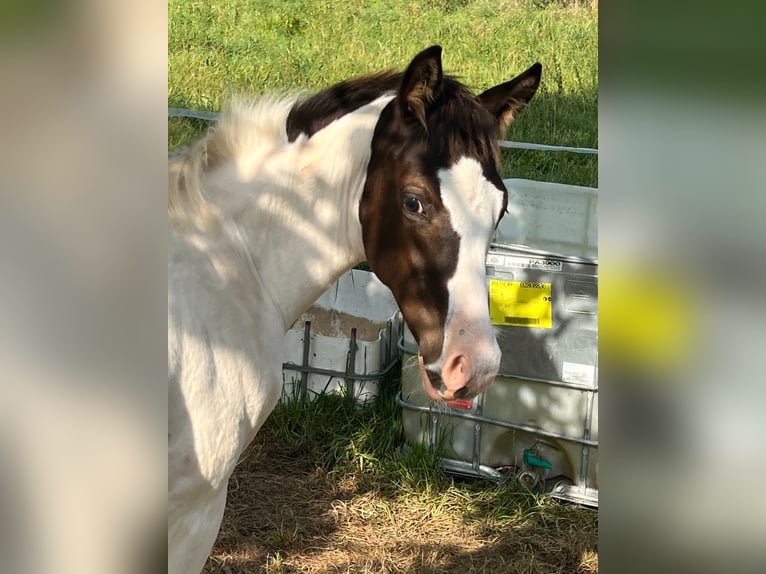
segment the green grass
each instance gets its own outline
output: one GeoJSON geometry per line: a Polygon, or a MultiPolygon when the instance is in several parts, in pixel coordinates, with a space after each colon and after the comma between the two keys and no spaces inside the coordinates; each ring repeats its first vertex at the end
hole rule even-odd
{"type": "MultiPolygon", "coordinates": [[[[401,387],[399,374],[394,374],[382,382],[379,395],[375,401],[361,405],[345,394],[318,394],[311,402],[295,396],[281,402],[267,420],[263,430],[276,440],[320,462],[331,473],[361,475],[380,492],[388,496],[422,501],[432,498],[445,503],[450,498],[461,506],[468,521],[490,516],[497,521],[511,522],[528,513],[559,506],[546,497],[523,490],[512,481],[499,488],[483,480],[453,480],[439,468],[438,461],[444,454],[443,449],[414,444],[402,449],[402,408],[396,403],[396,394],[401,387]]],[[[582,509],[585,516],[592,512],[582,509]]]]}
{"type": "Polygon", "coordinates": [[[357,565],[372,548],[381,548],[381,561],[396,562],[418,556],[420,561],[436,555],[442,566],[425,569],[415,566],[400,571],[469,571],[478,564],[482,572],[597,572],[597,512],[573,505],[557,503],[546,495],[528,492],[512,481],[500,486],[478,479],[453,479],[440,470],[437,463],[441,452],[416,444],[402,451],[402,411],[395,399],[400,383],[397,376],[391,376],[381,384],[379,397],[373,403],[360,407],[347,396],[321,393],[311,403],[295,397],[279,404],[256,439],[255,455],[246,456],[235,483],[267,484],[276,477],[277,488],[294,494],[278,501],[279,509],[267,544],[245,560],[229,549],[246,546],[249,515],[261,511],[251,508],[269,495],[247,493],[234,495],[232,507],[245,509],[240,515],[227,511],[230,519],[216,556],[236,572],[250,571],[267,551],[274,571],[298,571],[294,569],[280,570],[282,559],[300,564],[310,560],[340,560],[331,549],[343,549],[357,565]],[[324,496],[331,500],[330,504],[343,518],[337,532],[318,515],[293,521],[290,508],[313,504],[324,496]],[[428,523],[430,545],[418,546],[416,532],[428,523]],[[450,545],[456,536],[466,536],[464,549],[452,549],[450,545]],[[301,476],[295,462],[280,463],[280,456],[308,467],[301,476]],[[465,548],[485,548],[474,556],[465,548]],[[518,570],[508,570],[507,561],[513,562],[518,570]],[[409,539],[414,546],[398,550],[409,539]],[[374,538],[370,540],[368,527],[373,526],[374,538]]]}
{"type": "Polygon", "coordinates": [[[560,504],[546,496],[522,491],[512,482],[500,486],[478,480],[453,480],[438,470],[435,451],[417,447],[403,457],[399,453],[401,411],[391,413],[397,381],[389,381],[377,404],[358,410],[343,397],[324,395],[311,404],[287,403],[277,408],[241,459],[229,483],[229,493],[222,528],[204,573],[242,574],[254,572],[414,572],[430,574],[445,572],[483,572],[487,574],[591,574],[598,571],[598,513],[574,505],[560,504]]]}
{"type": "MultiPolygon", "coordinates": [[[[296,89],[317,90],[353,76],[387,68],[402,69],[418,51],[437,42],[444,47],[444,67],[477,92],[511,78],[538,60],[544,65],[543,83],[531,105],[509,129],[507,139],[556,145],[597,147],[598,35],[597,1],[533,0],[434,0],[422,2],[346,0],[342,2],[282,0],[233,0],[218,3],[195,0],[169,0],[169,106],[216,110],[233,94],[296,89]]],[[[503,176],[597,186],[597,160],[594,156],[503,149],[503,176]]],[[[185,144],[203,133],[206,122],[173,118],[169,122],[169,148],[185,144]]]]}
{"type": "MultiPolygon", "coordinates": [[[[382,386],[381,395],[377,400],[361,405],[344,393],[319,393],[310,402],[297,394],[282,400],[267,421],[265,428],[279,440],[287,441],[294,447],[310,451],[326,465],[342,472],[371,472],[377,475],[383,475],[397,483],[409,476],[416,483],[425,477],[411,475],[412,469],[420,464],[410,465],[413,456],[400,455],[399,448],[402,438],[401,408],[396,404],[395,395],[400,385],[398,375],[388,377],[382,386]]],[[[426,480],[438,480],[439,475],[433,472],[434,465],[428,465],[426,480]]],[[[426,457],[435,455],[431,453],[424,453],[426,457]]]]}

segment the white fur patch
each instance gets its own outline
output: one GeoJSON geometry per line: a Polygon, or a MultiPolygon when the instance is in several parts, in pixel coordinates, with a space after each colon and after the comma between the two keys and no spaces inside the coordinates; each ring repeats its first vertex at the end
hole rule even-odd
{"type": "Polygon", "coordinates": [[[485,178],[481,165],[473,158],[463,157],[449,169],[440,170],[437,174],[440,182],[442,201],[449,212],[453,226],[462,239],[483,238],[484,242],[482,249],[486,251],[486,245],[502,208],[503,192],[485,178]]]}
{"type": "MultiPolygon", "coordinates": [[[[174,183],[194,174],[201,192],[195,209],[217,224],[200,233],[192,226],[172,227],[168,244],[168,437],[168,571],[176,573],[199,573],[216,538],[224,508],[227,484],[235,464],[277,402],[281,389],[281,345],[286,329],[340,274],[365,257],[358,211],[371,151],[371,142],[380,113],[393,96],[388,95],[343,116],[315,134],[288,142],[284,127],[290,104],[267,101],[240,105],[216,129],[216,152],[229,161],[200,177],[204,146],[197,146],[196,172],[178,173],[174,183]]],[[[179,208],[177,218],[189,215],[179,208]]]]}
{"type": "MultiPolygon", "coordinates": [[[[449,169],[440,170],[437,175],[440,182],[442,201],[449,213],[453,228],[460,238],[460,246],[455,274],[448,283],[449,301],[447,325],[456,314],[481,331],[473,335],[494,338],[488,315],[485,278],[485,258],[492,232],[499,217],[503,202],[503,192],[485,178],[480,163],[473,158],[463,157],[449,169]]],[[[445,329],[445,339],[441,358],[432,367],[440,366],[449,346],[449,329],[445,329]]]]}

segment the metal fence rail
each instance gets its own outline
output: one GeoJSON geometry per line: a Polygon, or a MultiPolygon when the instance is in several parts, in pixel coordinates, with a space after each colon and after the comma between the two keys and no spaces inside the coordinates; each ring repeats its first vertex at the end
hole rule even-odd
{"type": "MultiPolygon", "coordinates": [[[[519,142],[499,140],[498,145],[505,148],[521,149],[543,151],[548,151],[567,152],[583,154],[598,154],[598,149],[590,148],[563,146],[558,146],[525,142],[519,142]]],[[[199,110],[191,110],[183,108],[168,107],[168,117],[184,117],[213,121],[218,117],[219,113],[211,111],[199,110]]]]}

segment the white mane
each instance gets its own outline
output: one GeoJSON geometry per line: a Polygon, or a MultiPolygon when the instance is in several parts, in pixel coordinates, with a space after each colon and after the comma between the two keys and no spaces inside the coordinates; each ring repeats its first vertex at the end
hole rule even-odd
{"type": "Polygon", "coordinates": [[[270,153],[288,144],[285,126],[288,113],[298,98],[297,94],[286,96],[272,94],[255,99],[245,98],[234,100],[221,115],[205,136],[196,143],[173,154],[169,160],[168,199],[168,214],[170,224],[178,231],[187,226],[203,229],[209,227],[212,219],[217,219],[221,197],[210,198],[211,186],[206,185],[206,176],[222,168],[233,167],[241,182],[252,174],[253,166],[270,153]]]}

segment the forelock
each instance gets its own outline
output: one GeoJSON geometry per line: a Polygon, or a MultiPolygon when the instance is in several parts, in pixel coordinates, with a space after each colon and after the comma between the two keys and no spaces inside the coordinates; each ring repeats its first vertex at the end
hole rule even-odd
{"type": "Polygon", "coordinates": [[[441,167],[448,167],[463,157],[473,157],[484,167],[495,166],[499,163],[499,149],[497,143],[499,126],[494,116],[482,106],[474,95],[463,85],[451,77],[445,76],[441,92],[437,97],[427,121],[427,134],[429,145],[441,167]]]}

